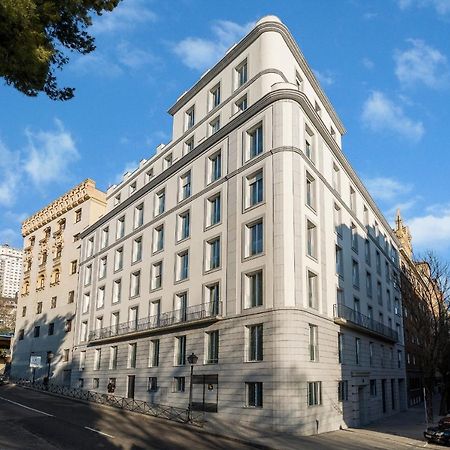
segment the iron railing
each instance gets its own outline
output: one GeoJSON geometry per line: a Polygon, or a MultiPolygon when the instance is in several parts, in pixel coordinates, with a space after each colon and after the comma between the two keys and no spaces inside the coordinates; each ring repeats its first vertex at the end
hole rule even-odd
{"type": "Polygon", "coordinates": [[[106,394],[84,389],[50,383],[46,385],[42,383],[33,383],[29,380],[25,379],[19,379],[17,380],[11,380],[14,384],[36,390],[55,394],[73,399],[81,400],[109,406],[120,409],[139,413],[182,423],[191,423],[198,426],[203,426],[205,419],[205,415],[203,411],[191,411],[190,415],[188,409],[165,405],[149,403],[145,401],[122,397],[111,394],[106,394]]]}
{"type": "Polygon", "coordinates": [[[158,315],[152,316],[135,321],[121,323],[114,326],[101,328],[90,332],[88,339],[89,341],[105,339],[118,336],[160,328],[166,327],[174,325],[196,321],[208,318],[214,318],[220,315],[222,306],[221,302],[211,302],[192,306],[182,309],[166,312],[158,315]]]}
{"type": "Polygon", "coordinates": [[[334,304],[334,318],[342,318],[354,324],[383,336],[393,341],[398,341],[398,335],[397,331],[369,317],[364,315],[359,312],[344,305],[340,304],[334,304]]]}

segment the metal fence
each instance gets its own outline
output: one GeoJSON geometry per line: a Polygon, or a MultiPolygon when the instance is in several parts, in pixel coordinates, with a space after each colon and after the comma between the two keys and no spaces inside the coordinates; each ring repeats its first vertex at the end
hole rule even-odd
{"type": "Polygon", "coordinates": [[[10,380],[17,385],[40,391],[52,393],[73,399],[77,399],[122,409],[169,420],[184,423],[190,423],[197,426],[203,426],[205,419],[205,414],[201,411],[192,411],[190,415],[188,409],[181,408],[165,405],[149,403],[145,401],[122,397],[111,394],[105,394],[88,390],[50,383],[46,385],[42,383],[34,383],[24,379],[10,380]]]}

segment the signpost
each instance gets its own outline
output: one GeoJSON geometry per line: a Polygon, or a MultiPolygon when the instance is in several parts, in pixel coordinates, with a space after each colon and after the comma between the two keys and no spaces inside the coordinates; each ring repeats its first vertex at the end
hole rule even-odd
{"type": "Polygon", "coordinates": [[[30,362],[29,367],[33,369],[33,377],[32,381],[34,385],[35,382],[35,374],[36,368],[40,368],[41,366],[41,356],[34,355],[30,355],[30,362]]]}

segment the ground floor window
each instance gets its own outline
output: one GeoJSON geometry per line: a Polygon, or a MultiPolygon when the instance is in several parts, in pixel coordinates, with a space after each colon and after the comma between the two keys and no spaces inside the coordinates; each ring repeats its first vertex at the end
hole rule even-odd
{"type": "Polygon", "coordinates": [[[99,387],[99,378],[93,378],[93,389],[98,389],[99,387]]]}
{"type": "Polygon", "coordinates": [[[246,382],[246,406],[253,407],[263,407],[263,382],[246,382]]]}
{"type": "Polygon", "coordinates": [[[174,377],[173,386],[173,391],[176,392],[184,392],[185,390],[185,377],[174,377]]]}
{"type": "MultiPolygon", "coordinates": [[[[148,380],[148,385],[147,389],[150,393],[151,392],[157,391],[157,377],[149,377],[148,380]]],[[[184,388],[183,389],[184,391],[184,388]]]]}
{"type": "Polygon", "coordinates": [[[348,381],[346,380],[342,381],[339,381],[338,386],[338,400],[342,402],[343,401],[347,401],[348,399],[348,381]]]}
{"type": "Polygon", "coordinates": [[[308,406],[320,405],[322,401],[321,390],[321,383],[320,381],[316,381],[314,382],[308,382],[307,386],[308,406]]]}
{"type": "Polygon", "coordinates": [[[370,380],[370,395],[374,397],[377,395],[376,382],[376,380],[370,380]]]}

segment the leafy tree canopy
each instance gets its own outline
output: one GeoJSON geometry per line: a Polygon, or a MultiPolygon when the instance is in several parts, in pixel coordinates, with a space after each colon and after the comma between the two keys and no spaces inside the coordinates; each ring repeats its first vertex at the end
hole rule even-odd
{"type": "Polygon", "coordinates": [[[88,27],[92,25],[91,15],[96,14],[101,16],[103,12],[111,11],[116,7],[120,0],[0,0],[0,76],[4,78],[7,84],[11,85],[28,96],[36,96],[40,92],[44,92],[51,100],[68,100],[74,96],[74,87],[58,87],[55,71],[61,69],[69,60],[65,51],[69,50],[85,54],[92,52],[95,48],[94,39],[87,31],[88,27]]]}

